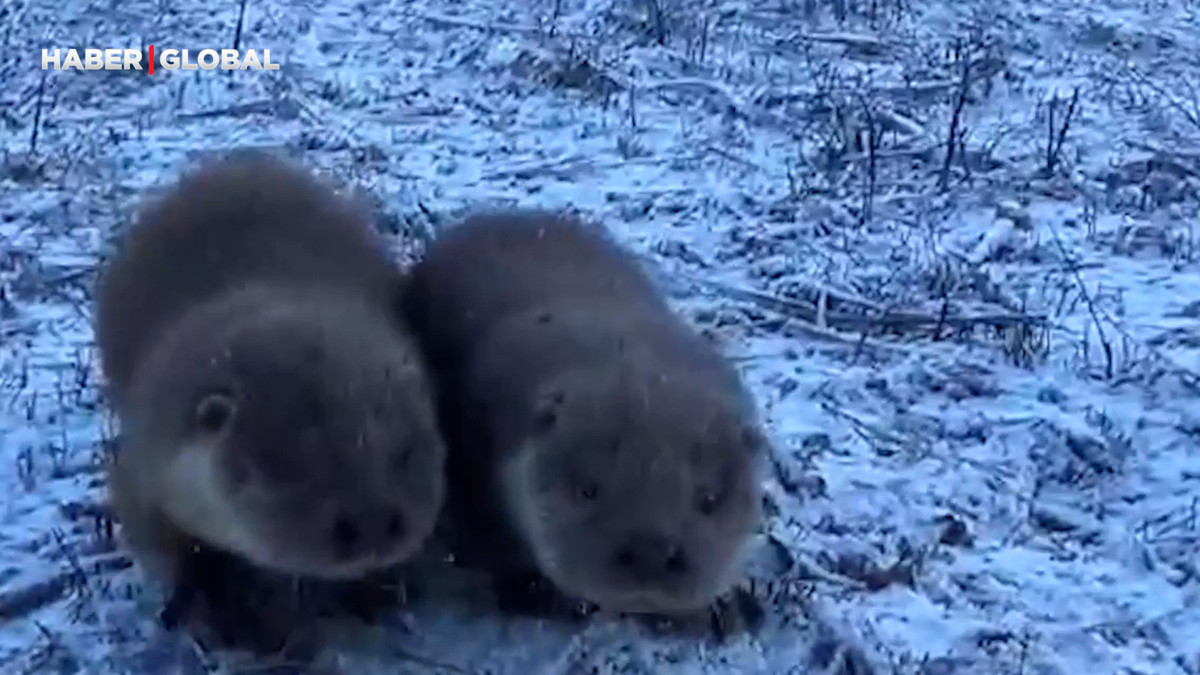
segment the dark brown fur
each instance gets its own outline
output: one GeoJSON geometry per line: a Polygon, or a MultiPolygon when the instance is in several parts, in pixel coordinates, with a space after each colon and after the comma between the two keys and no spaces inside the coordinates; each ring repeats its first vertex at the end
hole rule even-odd
{"type": "Polygon", "coordinates": [[[350,200],[340,197],[304,169],[257,151],[241,150],[222,161],[206,163],[140,210],[138,221],[123,237],[117,256],[104,267],[97,291],[96,340],[101,349],[101,366],[110,385],[118,394],[127,388],[133,372],[159,331],[196,304],[251,281],[279,281],[290,287],[342,288],[382,299],[394,297],[400,277],[379,236],[370,228],[366,213],[350,200]]]}
{"type": "Polygon", "coordinates": [[[430,533],[443,498],[444,453],[421,358],[392,309],[404,282],[365,215],[305,170],[260,152],[240,151],[188,173],[159,199],[149,204],[101,273],[97,291],[96,335],[109,392],[121,422],[122,444],[109,469],[110,496],[133,557],[178,596],[199,594],[221,618],[246,623],[274,608],[237,584],[253,570],[317,579],[352,580],[410,558],[430,533]]]}
{"type": "Polygon", "coordinates": [[[443,391],[442,416],[450,448],[450,502],[489,566],[506,578],[547,578],[567,595],[619,611],[663,613],[692,611],[708,604],[731,583],[741,552],[760,515],[756,472],[764,444],[751,400],[730,364],[671,311],[634,257],[595,230],[573,219],[537,211],[477,215],[446,231],[413,269],[405,304],[408,317],[438,373],[443,391]]]}

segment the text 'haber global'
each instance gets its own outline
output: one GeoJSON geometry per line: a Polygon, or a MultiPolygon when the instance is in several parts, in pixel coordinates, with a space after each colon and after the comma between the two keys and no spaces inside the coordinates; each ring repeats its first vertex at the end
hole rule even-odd
{"type": "Polygon", "coordinates": [[[279,64],[271,62],[270,49],[258,51],[253,49],[204,49],[199,51],[193,62],[188,49],[162,49],[157,55],[153,44],[147,50],[110,48],[106,49],[42,49],[42,70],[144,70],[152,74],[158,66],[166,70],[279,70],[279,64]]]}

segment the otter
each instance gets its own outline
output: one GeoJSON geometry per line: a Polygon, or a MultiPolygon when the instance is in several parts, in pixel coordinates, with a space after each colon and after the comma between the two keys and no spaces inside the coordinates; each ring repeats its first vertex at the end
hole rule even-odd
{"type": "MultiPolygon", "coordinates": [[[[429,379],[421,353],[395,308],[406,280],[360,207],[299,166],[261,150],[240,150],[199,165],[142,210],[98,276],[94,330],[107,391],[121,426],[120,446],[107,467],[110,497],[123,538],[135,560],[170,591],[163,620],[171,625],[198,598],[197,612],[212,622],[270,623],[271,602],[253,601],[249,583],[272,575],[351,583],[408,561],[431,535],[444,498],[445,446],[438,428],[429,379]]],[[[283,635],[270,634],[259,647],[272,650],[283,635]]]]}
{"type": "Polygon", "coordinates": [[[635,256],[590,224],[572,216],[534,210],[478,212],[444,231],[412,268],[403,303],[405,315],[424,350],[440,391],[440,414],[448,449],[448,527],[464,558],[491,570],[503,603],[520,610],[566,609],[561,598],[625,614],[683,616],[709,607],[735,584],[742,554],[762,515],[758,477],[767,444],[753,400],[729,361],[674,312],[635,256]]]}

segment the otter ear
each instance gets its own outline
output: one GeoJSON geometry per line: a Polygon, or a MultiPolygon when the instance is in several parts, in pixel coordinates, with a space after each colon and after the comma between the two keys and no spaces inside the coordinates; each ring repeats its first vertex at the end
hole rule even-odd
{"type": "Polygon", "coordinates": [[[566,396],[560,390],[552,390],[538,396],[534,406],[531,425],[533,433],[542,434],[552,430],[557,423],[560,410],[566,396]]]}
{"type": "Polygon", "coordinates": [[[222,391],[212,391],[201,397],[194,410],[194,423],[201,432],[209,434],[218,434],[227,429],[232,422],[236,413],[236,403],[231,395],[222,391]]]}

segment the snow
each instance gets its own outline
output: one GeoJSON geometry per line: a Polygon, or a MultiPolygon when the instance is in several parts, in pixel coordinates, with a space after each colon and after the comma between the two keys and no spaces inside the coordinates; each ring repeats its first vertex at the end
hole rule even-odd
{"type": "Polygon", "coordinates": [[[762,629],[721,643],[659,635],[626,621],[601,617],[583,627],[497,617],[487,606],[433,594],[387,626],[353,632],[331,647],[320,672],[435,672],[580,673],[1200,674],[1200,270],[1194,226],[1200,189],[1200,11],[1184,0],[1010,2],[863,0],[452,0],[259,0],[249,3],[241,45],[268,49],[283,69],[271,72],[48,72],[39,71],[40,47],[220,47],[232,45],[238,2],[5,0],[0,15],[0,483],[0,673],[193,673],[236,665],[235,655],[204,652],[153,623],[156,597],[99,525],[105,495],[98,460],[115,427],[97,391],[88,292],[96,262],[146,191],[165,184],[203,153],[240,145],[280,146],[376,196],[406,259],[420,238],[481,203],[579,209],[656,262],[680,309],[721,341],[759,397],[776,449],[766,486],[773,506],[751,567],[768,614],[762,629]],[[944,161],[966,61],[971,79],[944,188],[944,161]],[[1048,172],[1047,146],[1062,143],[1048,172]],[[1075,89],[1079,103],[1061,131],[1075,89]]]}

